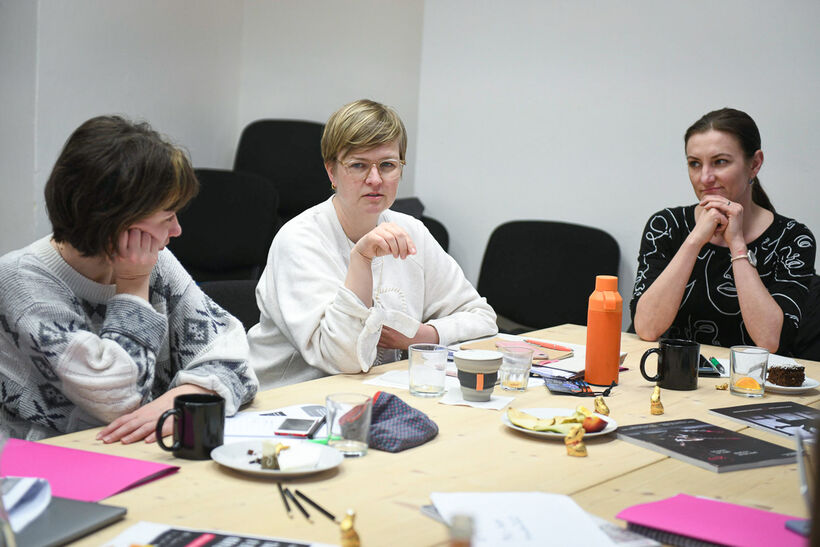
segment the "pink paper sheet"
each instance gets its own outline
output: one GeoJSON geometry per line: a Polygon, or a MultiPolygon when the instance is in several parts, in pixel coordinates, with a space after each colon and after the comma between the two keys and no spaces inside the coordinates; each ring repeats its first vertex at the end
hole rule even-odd
{"type": "Polygon", "coordinates": [[[785,521],[799,518],[786,515],[719,501],[681,494],[663,500],[628,507],[615,516],[628,522],[683,536],[720,544],[753,547],[770,547],[775,545],[779,547],[800,546],[807,546],[807,539],[785,528],[785,521]]]}
{"type": "Polygon", "coordinates": [[[532,344],[530,344],[524,341],[517,341],[497,340],[495,343],[496,347],[513,348],[518,348],[533,349],[533,359],[549,359],[549,354],[544,350],[532,344]]]}
{"type": "Polygon", "coordinates": [[[177,471],[179,467],[159,463],[103,454],[15,439],[10,439],[3,450],[0,466],[0,475],[44,478],[50,482],[52,495],[84,501],[96,502],[130,488],[177,471]]]}

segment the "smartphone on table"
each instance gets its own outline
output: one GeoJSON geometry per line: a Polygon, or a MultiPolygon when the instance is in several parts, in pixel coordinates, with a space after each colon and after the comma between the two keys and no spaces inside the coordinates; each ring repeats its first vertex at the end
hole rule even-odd
{"type": "Polygon", "coordinates": [[[275,435],[312,438],[312,437],[325,421],[325,416],[315,418],[286,418],[274,431],[275,435]]]}

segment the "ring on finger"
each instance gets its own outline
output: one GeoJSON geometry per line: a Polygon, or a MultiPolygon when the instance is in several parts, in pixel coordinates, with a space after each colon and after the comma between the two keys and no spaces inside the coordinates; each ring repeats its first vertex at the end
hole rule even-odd
{"type": "Polygon", "coordinates": [[[727,206],[730,206],[731,205],[731,201],[727,200],[727,206]]]}

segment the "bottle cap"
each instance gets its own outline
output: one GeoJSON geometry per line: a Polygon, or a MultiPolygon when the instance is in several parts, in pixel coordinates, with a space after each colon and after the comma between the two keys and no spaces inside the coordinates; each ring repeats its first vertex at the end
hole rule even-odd
{"type": "Polygon", "coordinates": [[[617,291],[618,287],[618,279],[616,276],[606,275],[597,275],[596,278],[596,282],[595,291],[617,291]]]}

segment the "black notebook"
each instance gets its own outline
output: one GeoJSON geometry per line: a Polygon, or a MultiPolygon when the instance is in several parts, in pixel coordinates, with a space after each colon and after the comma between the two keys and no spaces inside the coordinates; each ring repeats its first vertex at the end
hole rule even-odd
{"type": "Polygon", "coordinates": [[[718,473],[752,468],[796,463],[796,451],[717,426],[693,419],[684,419],[646,424],[619,427],[617,434],[620,439],[661,453],[718,473]]]}
{"type": "Polygon", "coordinates": [[[790,401],[782,402],[764,403],[744,405],[714,409],[709,410],[710,413],[722,416],[755,428],[788,437],[793,437],[796,431],[801,429],[808,433],[813,438],[817,436],[817,423],[820,418],[820,410],[790,401]]]}

